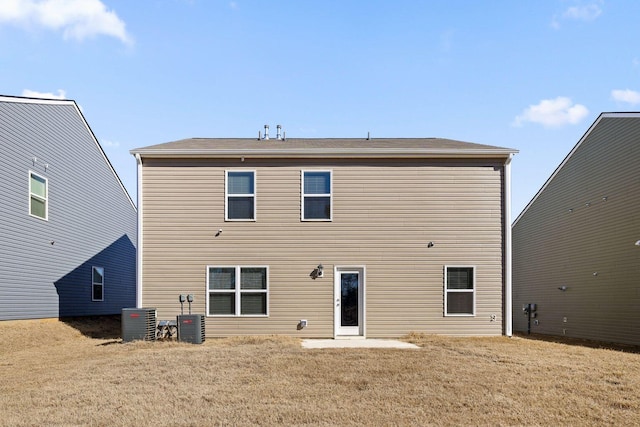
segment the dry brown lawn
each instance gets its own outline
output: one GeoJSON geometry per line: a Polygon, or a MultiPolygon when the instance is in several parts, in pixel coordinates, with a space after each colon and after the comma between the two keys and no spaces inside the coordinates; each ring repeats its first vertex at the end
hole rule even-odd
{"type": "Polygon", "coordinates": [[[0,425],[11,426],[91,425],[108,426],[321,425],[640,425],[640,353],[523,338],[450,338],[414,334],[404,339],[421,345],[420,350],[358,349],[304,350],[297,339],[274,336],[211,340],[199,345],[166,342],[121,344],[117,321],[109,320],[102,324],[52,321],[0,322],[0,425]]]}

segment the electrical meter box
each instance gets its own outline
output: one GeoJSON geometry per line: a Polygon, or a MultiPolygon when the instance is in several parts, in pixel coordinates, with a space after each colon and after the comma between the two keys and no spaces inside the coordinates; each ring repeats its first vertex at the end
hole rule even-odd
{"type": "Polygon", "coordinates": [[[178,341],[196,344],[202,344],[205,340],[205,317],[201,314],[191,314],[187,315],[177,315],[178,335],[178,341]]]}

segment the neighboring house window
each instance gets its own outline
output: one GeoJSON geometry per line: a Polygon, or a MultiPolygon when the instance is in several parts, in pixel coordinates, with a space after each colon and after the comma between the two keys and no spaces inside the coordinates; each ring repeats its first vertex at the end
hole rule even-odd
{"type": "Polygon", "coordinates": [[[449,315],[453,316],[460,315],[475,315],[475,267],[459,266],[445,266],[445,315],[449,315]]]}
{"type": "Polygon", "coordinates": [[[29,184],[30,202],[30,215],[47,220],[48,218],[48,184],[47,179],[38,175],[33,172],[30,172],[29,184]]]}
{"type": "Polygon", "coordinates": [[[301,216],[303,220],[330,221],[332,218],[332,175],[331,171],[302,171],[302,212],[301,216]]]}
{"type": "Polygon", "coordinates": [[[266,316],[268,312],[268,267],[245,267],[241,266],[223,267],[215,267],[209,266],[207,273],[208,301],[207,299],[208,315],[215,316],[266,316]]]}
{"type": "Polygon", "coordinates": [[[255,171],[226,171],[226,199],[225,220],[255,220],[256,216],[255,189],[255,171]]]}
{"type": "Polygon", "coordinates": [[[92,301],[104,301],[104,267],[92,267],[92,301]]]}

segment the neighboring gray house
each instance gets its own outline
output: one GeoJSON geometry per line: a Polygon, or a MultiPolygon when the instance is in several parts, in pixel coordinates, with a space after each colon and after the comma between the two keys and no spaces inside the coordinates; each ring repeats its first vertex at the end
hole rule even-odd
{"type": "MultiPolygon", "coordinates": [[[[640,345],[640,113],[602,113],[515,221],[513,227],[513,296],[514,310],[520,311],[523,304],[535,303],[537,309],[531,321],[531,332],[545,334],[636,345],[640,345]]],[[[527,316],[514,312],[514,331],[527,331],[527,316]]]]}
{"type": "Polygon", "coordinates": [[[70,100],[48,100],[0,96],[0,320],[116,314],[124,307],[134,307],[136,302],[136,208],[75,102],[70,100]]]}

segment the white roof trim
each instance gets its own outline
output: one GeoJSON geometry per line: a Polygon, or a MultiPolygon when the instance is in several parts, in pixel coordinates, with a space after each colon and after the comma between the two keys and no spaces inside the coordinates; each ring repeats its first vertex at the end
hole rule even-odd
{"type": "Polygon", "coordinates": [[[64,99],[33,98],[21,97],[0,95],[0,102],[8,102],[21,103],[38,104],[61,105],[74,105],[76,101],[64,99]]]}
{"type": "Polygon", "coordinates": [[[640,112],[607,112],[601,114],[601,117],[606,118],[640,118],[640,112]]]}

